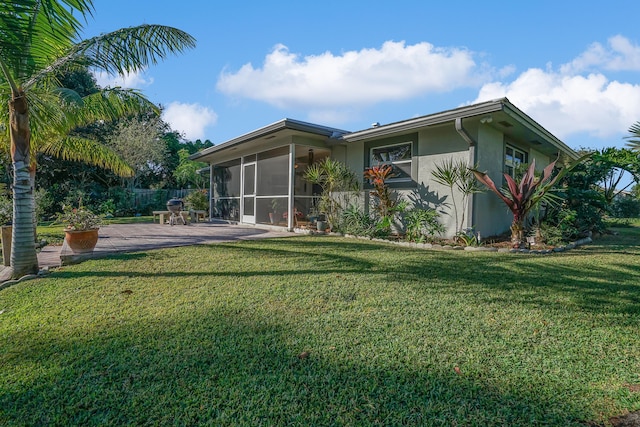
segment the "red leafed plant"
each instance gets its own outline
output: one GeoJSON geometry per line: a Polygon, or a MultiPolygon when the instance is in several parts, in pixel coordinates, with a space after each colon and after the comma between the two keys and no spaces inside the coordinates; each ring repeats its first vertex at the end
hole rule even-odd
{"type": "Polygon", "coordinates": [[[472,171],[477,179],[501,198],[513,214],[513,221],[511,227],[511,234],[512,246],[515,248],[523,247],[524,241],[525,220],[534,207],[544,198],[548,196],[548,192],[553,186],[566,172],[570,170],[573,166],[563,169],[554,176],[553,173],[557,160],[552,162],[543,170],[542,174],[538,179],[535,175],[535,159],[534,159],[518,184],[510,175],[505,173],[504,176],[507,184],[506,188],[499,189],[487,174],[474,169],[472,171]]]}
{"type": "Polygon", "coordinates": [[[375,207],[381,219],[381,223],[379,224],[379,228],[386,229],[390,228],[394,217],[398,211],[402,209],[402,204],[394,196],[385,181],[390,178],[394,177],[392,166],[388,165],[376,165],[365,169],[364,174],[364,178],[370,181],[373,186],[373,191],[369,192],[377,201],[375,207]]]}

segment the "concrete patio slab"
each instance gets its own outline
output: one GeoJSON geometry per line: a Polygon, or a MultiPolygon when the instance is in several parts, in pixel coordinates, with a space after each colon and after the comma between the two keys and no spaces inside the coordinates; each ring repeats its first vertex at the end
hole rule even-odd
{"type": "Polygon", "coordinates": [[[52,267],[74,263],[85,259],[102,257],[117,253],[136,252],[154,249],[162,248],[247,240],[252,240],[279,237],[292,237],[298,234],[285,231],[277,231],[253,227],[233,225],[221,222],[200,222],[187,225],[173,225],[152,223],[120,224],[105,225],[100,228],[97,246],[92,253],[79,255],[72,253],[66,243],[61,246],[58,255],[55,249],[41,252],[39,256],[41,267],[46,266],[52,267]],[[51,265],[57,256],[57,265],[51,265]]]}

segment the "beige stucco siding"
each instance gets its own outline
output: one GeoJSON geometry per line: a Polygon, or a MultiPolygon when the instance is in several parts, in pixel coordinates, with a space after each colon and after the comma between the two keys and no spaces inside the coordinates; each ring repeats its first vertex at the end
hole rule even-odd
{"type": "Polygon", "coordinates": [[[554,160],[548,156],[533,149],[529,149],[529,162],[532,162],[535,158],[536,166],[536,170],[541,171],[550,163],[554,160]]]}
{"type": "MultiPolygon", "coordinates": [[[[492,192],[480,185],[484,192],[474,195],[474,225],[483,237],[501,234],[509,229],[512,217],[506,205],[492,192]]],[[[477,158],[478,170],[487,172],[489,176],[496,184],[500,188],[503,182],[504,152],[505,147],[503,134],[494,128],[486,126],[481,126],[478,131],[477,158]]]]}
{"type": "MultiPolygon", "coordinates": [[[[406,194],[405,199],[414,201],[418,199],[423,201],[423,207],[435,208],[440,214],[440,221],[446,228],[445,236],[454,236],[456,231],[456,219],[454,212],[451,192],[447,186],[437,183],[433,178],[432,174],[436,166],[451,158],[454,162],[461,161],[468,162],[469,156],[469,146],[456,131],[452,123],[448,125],[430,128],[419,132],[418,142],[417,169],[417,187],[406,194]]],[[[462,220],[463,207],[461,194],[455,192],[455,201],[458,212],[458,221],[462,220]]]]}

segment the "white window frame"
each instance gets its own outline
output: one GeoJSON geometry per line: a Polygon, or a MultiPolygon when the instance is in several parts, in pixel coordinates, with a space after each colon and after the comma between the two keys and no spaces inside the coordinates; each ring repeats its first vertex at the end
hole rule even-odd
{"type": "Polygon", "coordinates": [[[410,170],[409,177],[391,178],[385,181],[390,183],[397,182],[408,182],[412,181],[413,167],[413,160],[414,156],[413,149],[413,141],[404,141],[402,142],[396,143],[379,146],[371,147],[369,154],[369,160],[370,166],[381,165],[392,165],[409,164],[410,170]],[[404,145],[408,145],[411,154],[409,159],[392,161],[392,160],[383,161],[381,162],[373,158],[373,154],[374,150],[380,150],[386,148],[402,146],[404,145]]]}
{"type": "Polygon", "coordinates": [[[525,164],[529,162],[529,153],[510,144],[506,144],[505,148],[504,157],[504,173],[505,173],[515,178],[515,171],[521,164],[525,164]],[[516,154],[521,154],[523,161],[518,160],[516,154]],[[508,158],[508,152],[510,149],[512,153],[510,161],[508,158]]]}

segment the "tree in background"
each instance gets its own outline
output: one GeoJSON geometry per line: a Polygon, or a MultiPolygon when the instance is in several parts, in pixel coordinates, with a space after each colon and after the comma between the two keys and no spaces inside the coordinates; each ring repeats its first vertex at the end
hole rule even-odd
{"type": "MultiPolygon", "coordinates": [[[[13,172],[14,221],[11,260],[13,278],[37,272],[38,268],[34,239],[34,164],[36,147],[62,158],[71,158],[83,141],[68,135],[71,129],[100,119],[109,120],[120,117],[128,111],[140,111],[151,104],[137,91],[110,89],[82,98],[77,92],[64,87],[58,77],[63,71],[87,67],[121,75],[142,70],[171,54],[180,52],[195,45],[194,39],[188,34],[173,28],[154,25],[145,25],[123,29],[84,40],[79,39],[83,27],[80,20],[91,15],[94,8],[91,0],[22,0],[18,2],[3,3],[0,20],[0,96],[7,101],[0,104],[9,106],[0,117],[3,141],[10,144],[13,172]]],[[[99,164],[98,151],[82,150],[82,155],[99,164]]]]}
{"type": "Polygon", "coordinates": [[[162,129],[164,124],[157,115],[142,117],[121,121],[117,124],[113,134],[108,139],[108,145],[135,171],[131,177],[125,178],[130,189],[140,188],[141,180],[145,177],[162,175],[162,163],[166,156],[166,142],[162,138],[162,129]]]}
{"type": "Polygon", "coordinates": [[[178,151],[179,163],[173,174],[179,186],[183,188],[193,186],[198,189],[204,189],[208,183],[207,175],[205,176],[197,172],[201,169],[207,167],[207,163],[193,161],[189,159],[190,154],[186,147],[178,151]]]}
{"type": "Polygon", "coordinates": [[[612,204],[615,198],[624,193],[635,183],[640,182],[640,159],[637,154],[629,149],[609,147],[601,150],[595,150],[589,160],[589,166],[594,169],[595,173],[600,175],[599,185],[603,191],[603,195],[608,205],[612,204]],[[625,174],[631,177],[631,180],[623,181],[625,174]]]}

